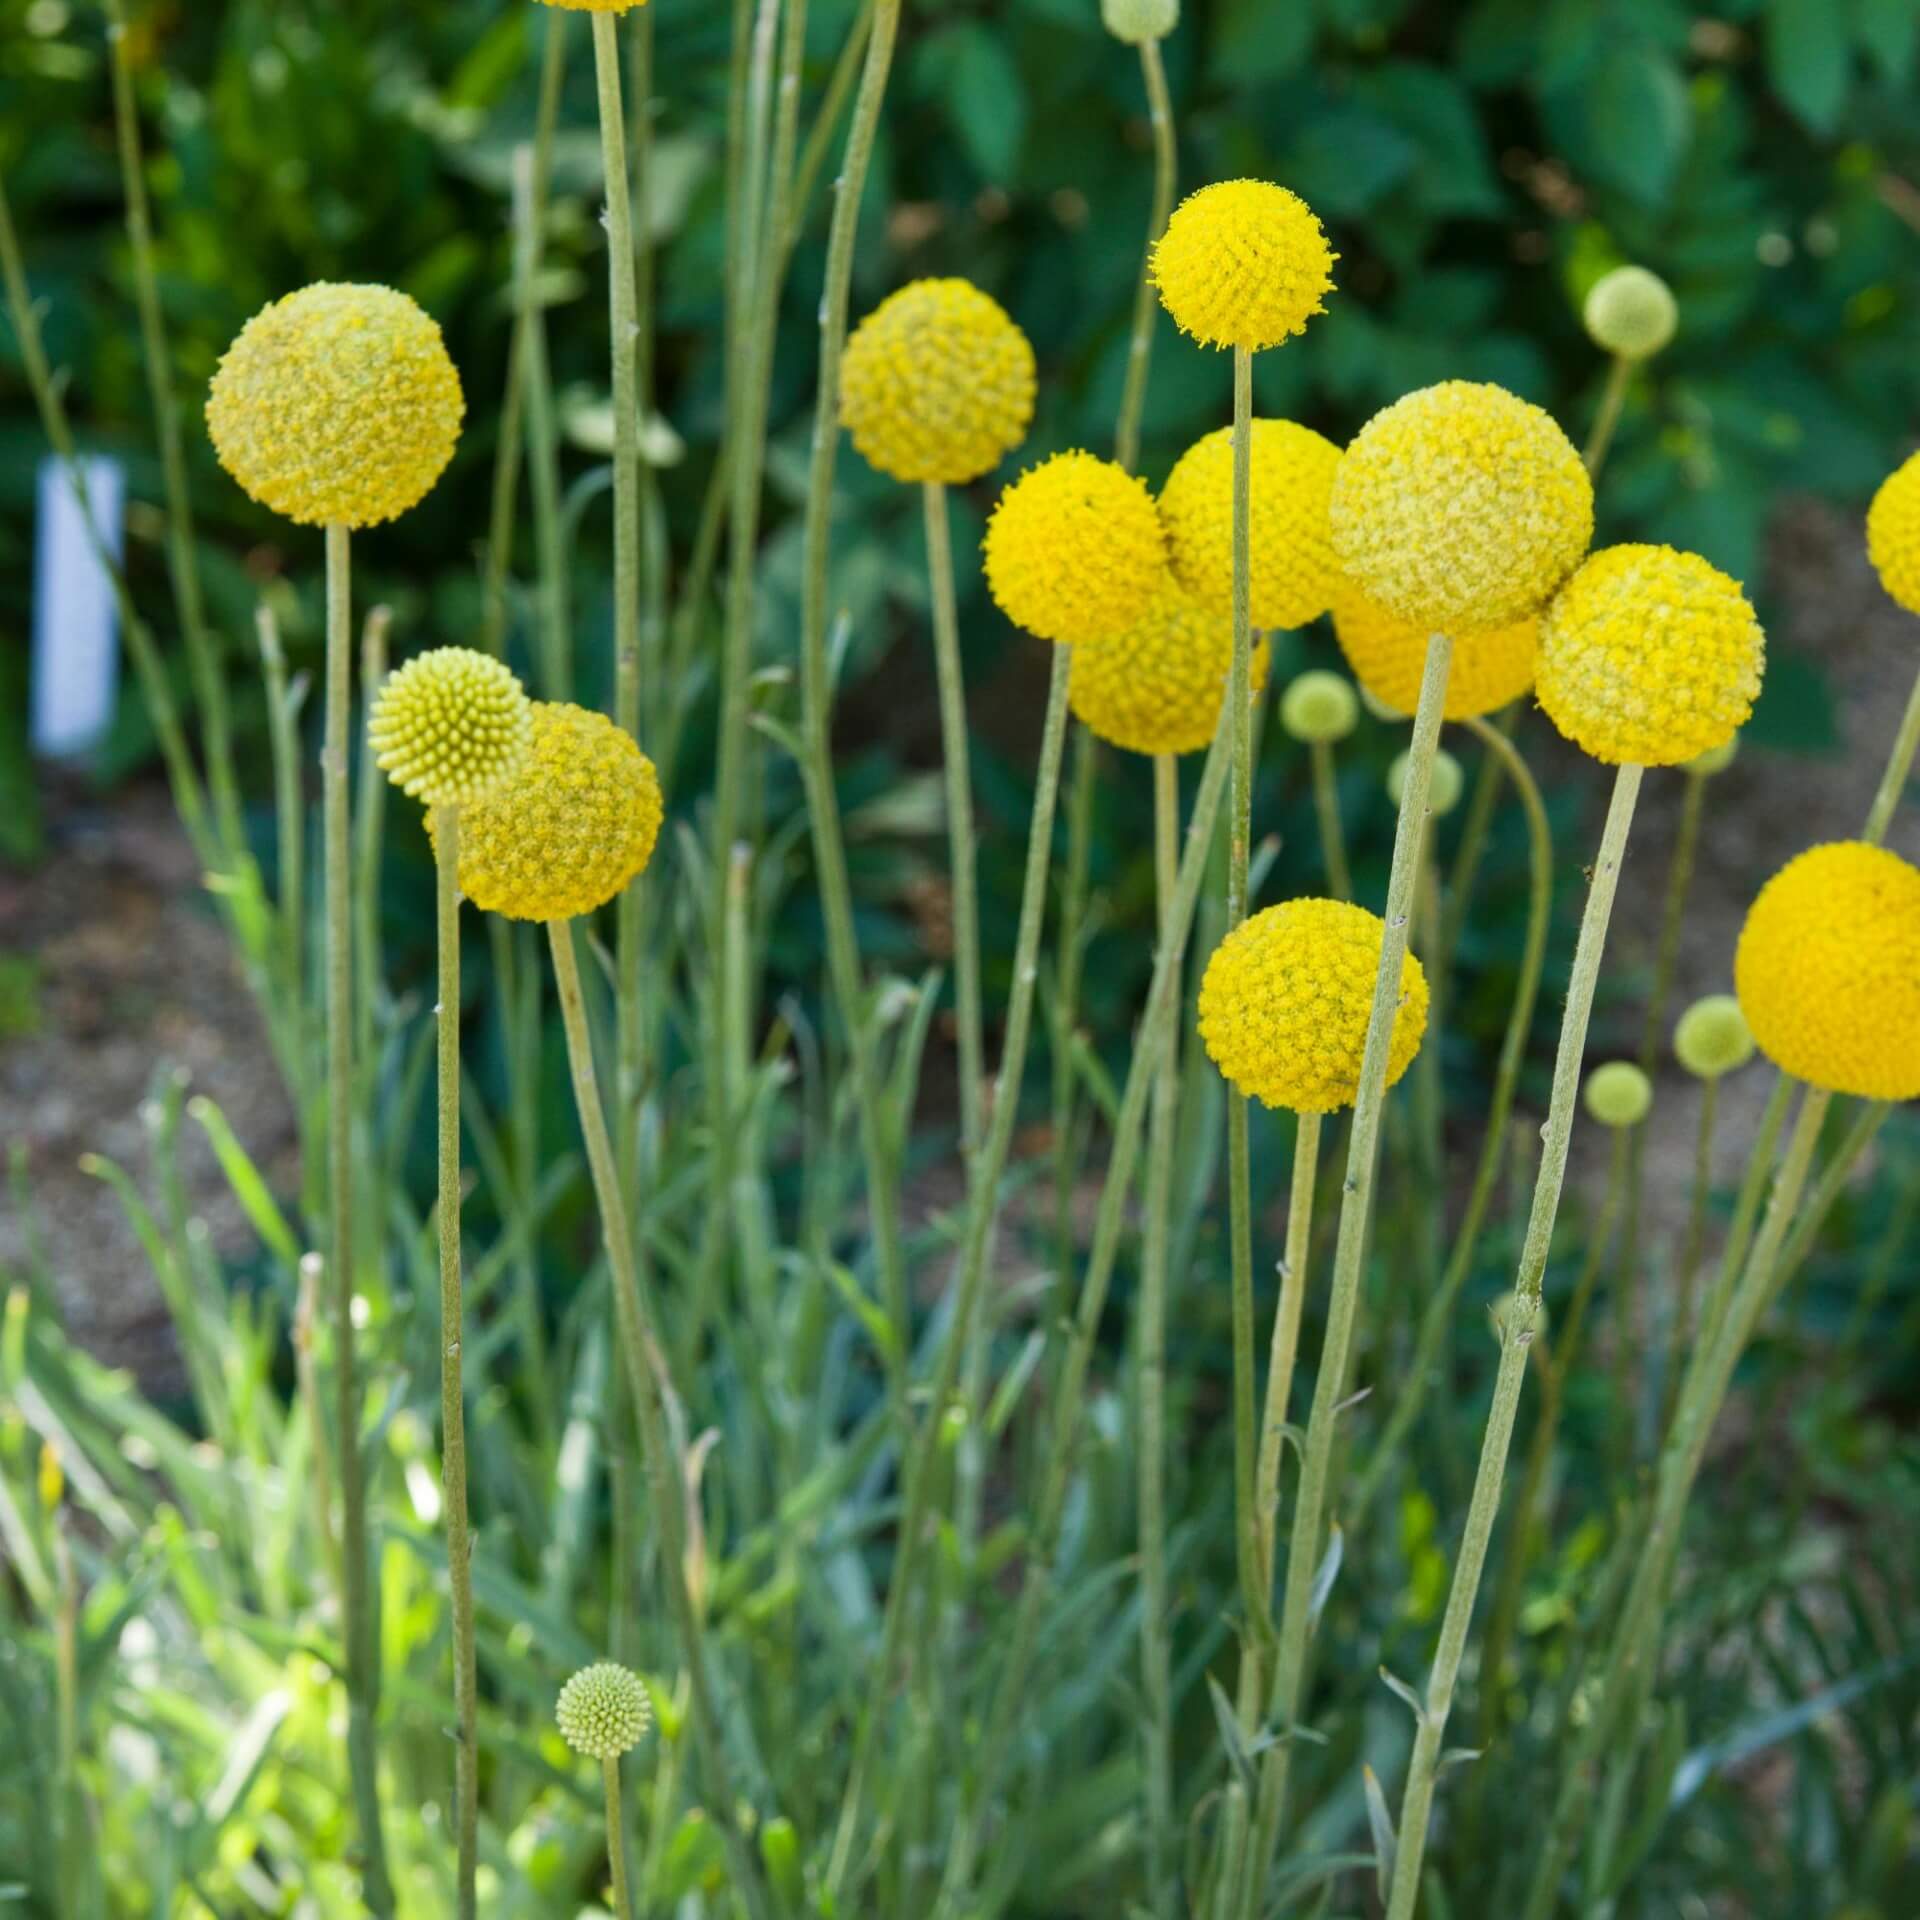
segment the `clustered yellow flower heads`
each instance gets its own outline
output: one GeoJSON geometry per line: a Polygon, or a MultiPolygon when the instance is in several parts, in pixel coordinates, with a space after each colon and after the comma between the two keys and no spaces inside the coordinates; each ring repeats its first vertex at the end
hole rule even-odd
{"type": "Polygon", "coordinates": [[[413,658],[388,678],[374,702],[368,736],[378,764],[403,791],[432,808],[470,803],[518,770],[529,750],[533,729],[531,704],[517,676],[500,660],[472,649],[448,646],[413,658]]]}
{"type": "Polygon", "coordinates": [[[1678,325],[1678,309],[1672,292],[1665,281],[1645,268],[1628,264],[1603,275],[1590,289],[1583,308],[1583,320],[1590,338],[1604,350],[1636,361],[1659,354],[1671,341],[1678,325]]]}
{"type": "Polygon", "coordinates": [[[1114,462],[1077,451],[1056,455],[1029,471],[1004,491],[991,517],[985,540],[985,572],[994,599],[1013,622],[1034,635],[1063,644],[1079,644],[1125,632],[1146,618],[1169,579],[1162,520],[1145,485],[1114,462]]]}
{"type": "Polygon", "coordinates": [[[1755,1053],[1753,1034],[1736,996],[1721,994],[1704,997],[1691,1004],[1682,1014],[1674,1029],[1673,1044],[1676,1058],[1685,1070],[1701,1079],[1716,1079],[1745,1065],[1755,1053]]]}
{"type": "Polygon", "coordinates": [[[1765,653],[1763,630],[1737,583],[1699,556],[1662,546],[1629,544],[1601,550],[1587,561],[1556,596],[1543,619],[1537,683],[1540,702],[1560,732],[1602,763],[1653,766],[1677,765],[1728,741],[1750,715],[1759,690],[1765,653]]]}
{"type": "MultiPolygon", "coordinates": [[[[1418,704],[1430,631],[1427,625],[1399,617],[1374,600],[1346,575],[1336,579],[1331,608],[1335,637],[1347,662],[1366,690],[1396,715],[1411,715],[1418,704]]],[[[1533,684],[1539,645],[1539,619],[1531,614],[1501,626],[1455,633],[1444,707],[1444,718],[1460,722],[1500,710],[1525,693],[1533,684]]]]}
{"type": "Polygon", "coordinates": [[[1024,439],[1035,409],[1035,356],[1025,334],[994,299],[962,278],[919,280],[895,292],[862,322],[847,344],[843,363],[841,417],[857,448],[875,469],[905,483],[965,484],[984,475],[1024,439]]]}
{"type": "Polygon", "coordinates": [[[1915,454],[1889,476],[1877,491],[1869,509],[1867,525],[1868,555],[1888,595],[1909,611],[1920,613],[1920,454],[1915,454]]]}
{"type": "Polygon", "coordinates": [[[394,519],[426,497],[451,460],[465,414],[462,387],[437,324],[408,297],[385,287],[321,283],[268,306],[246,326],[226,354],[213,380],[207,411],[208,428],[221,463],[254,500],[299,525],[365,528],[394,519]]]}
{"type": "Polygon", "coordinates": [[[559,703],[533,703],[531,748],[517,773],[460,811],[458,881],[463,892],[477,907],[514,919],[546,922],[588,914],[615,897],[643,870],[652,854],[664,813],[657,772],[630,736],[602,714],[559,703]]]}
{"type": "MultiPolygon", "coordinates": [[[[1385,933],[1384,921],[1359,906],[1310,897],[1285,903],[1255,914],[1221,942],[1208,963],[1199,992],[1199,1028],[1206,1050],[1225,1078],[1247,1097],[1301,1113],[1329,1113],[1354,1101],[1385,933]]],[[[1402,964],[1400,1001],[1391,1035],[1387,1083],[1397,1083],[1418,1052],[1427,1021],[1428,987],[1420,962],[1409,953],[1402,964]]]]}
{"type": "Polygon", "coordinates": [[[1749,911],[1736,951],[1735,983],[1739,1001],[1760,1050],[1784,1071],[1816,1086],[1874,1100],[1907,1100],[1920,1096],[1920,870],[1887,850],[1859,841],[1818,845],[1795,858],[1763,887],[1749,911]]]}
{"type": "MultiPolygon", "coordinates": [[[[1260,420],[1250,423],[1250,604],[1252,625],[1270,628],[1298,628],[1327,611],[1338,575],[1328,524],[1328,505],[1341,451],[1318,433],[1288,420],[1260,420]]],[[[1174,573],[1187,592],[1204,605],[1229,613],[1232,605],[1233,529],[1233,436],[1230,427],[1205,436],[1182,456],[1162,489],[1160,508],[1174,573]]]]}
{"type": "Polygon", "coordinates": [[[1300,197],[1275,184],[1243,179],[1204,187],[1181,202],[1153,253],[1149,271],[1164,305],[1182,331],[1208,346],[1264,351],[1301,332],[1332,289],[1333,254],[1317,217],[1300,197]]]}
{"type": "MultiPolygon", "coordinates": [[[[1125,750],[1146,754],[1182,754],[1206,748],[1214,738],[1232,672],[1232,621],[1200,607],[1168,580],[1146,618],[1124,632],[1074,647],[1068,693],[1072,712],[1097,736],[1125,750]]],[[[1251,651],[1251,688],[1256,694],[1266,685],[1269,649],[1260,639],[1251,651]]]]}
{"type": "Polygon", "coordinates": [[[644,1683],[631,1670],[612,1662],[598,1662],[576,1672],[563,1686],[555,1707],[556,1720],[565,1741],[576,1753],[602,1760],[615,1760],[638,1745],[647,1733],[652,1719],[651,1701],[644,1683]]]}
{"type": "Polygon", "coordinates": [[[1632,1061],[1616,1060],[1601,1065],[1588,1074],[1583,1087],[1583,1101],[1588,1114],[1599,1124],[1616,1130],[1638,1126],[1651,1109],[1653,1092],[1649,1076],[1632,1061]]]}
{"type": "Polygon", "coordinates": [[[1123,43],[1136,44],[1163,39],[1174,31],[1179,19],[1179,0],[1101,0],[1102,19],[1108,32],[1123,43]]]}
{"type": "Polygon", "coordinates": [[[1403,618],[1454,635],[1505,626],[1539,610],[1586,553],[1593,530],[1593,493],[1586,467],[1565,434],[1545,411],[1494,385],[1450,380],[1409,394],[1377,413],[1353,440],[1337,470],[1331,500],[1332,538],[1340,562],[1363,591],[1403,618]]]}

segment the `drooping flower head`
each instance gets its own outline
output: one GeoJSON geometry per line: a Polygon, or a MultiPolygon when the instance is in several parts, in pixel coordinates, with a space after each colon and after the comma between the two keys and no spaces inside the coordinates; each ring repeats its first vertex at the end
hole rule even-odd
{"type": "Polygon", "coordinates": [[[1178,24],[1180,11],[1179,0],[1101,0],[1101,13],[1106,30],[1115,38],[1127,44],[1135,44],[1162,39],[1170,35],[1178,24]]]}
{"type": "Polygon", "coordinates": [[[392,674],[381,688],[371,711],[369,738],[379,766],[405,792],[430,807],[463,805],[475,800],[518,770],[529,750],[533,733],[532,707],[517,676],[500,660],[472,649],[448,646],[413,658],[392,674]]]}
{"type": "Polygon", "coordinates": [[[996,301],[964,279],[917,280],[890,296],[861,323],[847,343],[842,371],[841,418],[856,447],[875,469],[905,483],[965,484],[986,474],[1023,440],[1032,419],[1036,389],[1035,358],[1026,336],[996,301]]]}
{"type": "Polygon", "coordinates": [[[1824,844],[1803,852],[1766,883],[1750,908],[1735,954],[1735,982],[1739,1003],[1761,1052],[1790,1075],[1837,1093],[1878,1100],[1920,1098],[1920,870],[1887,850],[1860,841],[1824,844]]]}
{"type": "Polygon", "coordinates": [[[616,1760],[639,1744],[646,1734],[652,1719],[651,1699],[642,1680],[626,1667],[610,1662],[599,1662],[577,1671],[562,1687],[554,1713],[563,1738],[576,1753],[601,1760],[616,1760]]]}
{"type": "MultiPolygon", "coordinates": [[[[1398,616],[1370,597],[1343,574],[1335,582],[1331,619],[1340,648],[1361,685],[1386,707],[1405,717],[1418,706],[1431,627],[1398,616]]],[[[1461,721],[1497,711],[1522,695],[1533,685],[1539,644],[1538,617],[1530,615],[1496,628],[1455,632],[1444,709],[1446,719],[1461,721]]]]}
{"type": "Polygon", "coordinates": [[[1262,351],[1302,332],[1332,287],[1333,254],[1317,217],[1300,197],[1272,183],[1243,179],[1203,187],[1180,203],[1153,252],[1149,270],[1162,302],[1181,330],[1207,346],[1262,351]]]}
{"type": "Polygon", "coordinates": [[[460,811],[458,878],[463,893],[478,907],[514,919],[548,922],[591,913],[621,892],[648,865],[664,815],[657,771],[630,736],[604,715],[562,703],[533,703],[531,747],[518,772],[460,811]]]}
{"type": "Polygon", "coordinates": [[[1021,476],[1000,497],[984,539],[987,581],[995,601],[1015,624],[1038,637],[1073,645],[1125,632],[1146,618],[1169,580],[1165,539],[1159,514],[1145,484],[1113,462],[1079,451],[1057,454],[1021,476]]]}
{"type": "Polygon", "coordinates": [[[1590,289],[1583,307],[1583,318],[1589,337],[1604,350],[1636,361],[1659,353],[1670,343],[1678,326],[1678,309],[1672,292],[1665,281],[1642,266],[1624,265],[1602,276],[1590,289]]]}
{"type": "MultiPolygon", "coordinates": [[[[1247,1097],[1300,1113],[1329,1113],[1354,1101],[1385,933],[1383,920],[1359,906],[1312,897],[1288,902],[1255,914],[1223,940],[1208,963],[1199,992],[1199,1028],[1206,1050],[1225,1078],[1247,1097]]],[[[1427,1021],[1428,987],[1420,962],[1409,953],[1402,964],[1400,1000],[1391,1037],[1387,1085],[1397,1083],[1418,1052],[1427,1021]]]]}
{"type": "Polygon", "coordinates": [[[463,389],[437,324],[408,297],[384,287],[320,283],[271,305],[249,322],[229,349],[212,382],[207,411],[209,431],[221,463],[254,500],[299,525],[365,528],[396,518],[425,498],[451,461],[464,415],[463,389]]]}
{"type": "Polygon", "coordinates": [[[1583,1102],[1590,1117],[1599,1124],[1612,1129],[1624,1129],[1638,1126],[1651,1110],[1653,1091],[1648,1075],[1631,1061],[1616,1060],[1602,1064],[1587,1075],[1583,1088],[1583,1102]]]}
{"type": "Polygon", "coordinates": [[[1352,441],[1336,472],[1331,501],[1332,536],[1339,561],[1366,594],[1406,620],[1452,635],[1505,626],[1539,610],[1586,553],[1593,529],[1593,490],[1581,457],[1549,414],[1498,386],[1455,380],[1412,392],[1375,415],[1352,441]]]}
{"type": "MultiPolygon", "coordinates": [[[[1338,572],[1331,545],[1327,508],[1341,451],[1315,431],[1286,420],[1254,420],[1250,437],[1250,604],[1255,627],[1293,629],[1308,623],[1328,608],[1338,572]]],[[[1233,433],[1229,427],[1205,436],[1184,454],[1169,476],[1159,500],[1174,574],[1188,593],[1203,605],[1230,614],[1232,604],[1233,520],[1233,433]]]]}
{"type": "Polygon", "coordinates": [[[1351,683],[1336,673],[1318,669],[1301,673],[1288,685],[1281,699],[1281,723],[1291,737],[1306,744],[1331,745],[1348,736],[1357,724],[1359,701],[1351,683]]]}
{"type": "Polygon", "coordinates": [[[1914,454],[1882,482],[1871,504],[1866,522],[1869,558],[1889,596],[1908,611],[1920,613],[1920,453],[1914,454]]]}
{"type": "Polygon", "coordinates": [[[1754,1056],[1755,1042],[1750,1026],[1736,996],[1719,994],[1704,997],[1689,1005],[1676,1024],[1673,1037],[1674,1053],[1682,1068],[1700,1079],[1716,1079],[1745,1065],[1754,1056]]]}
{"type": "Polygon", "coordinates": [[[1662,546],[1631,544],[1601,550],[1580,567],[1552,602],[1542,622],[1537,684],[1540,703],[1561,733],[1602,763],[1659,766],[1680,764],[1727,742],[1751,714],[1764,667],[1764,635],[1738,583],[1698,556],[1662,546]]]}
{"type": "MultiPolygon", "coordinates": [[[[1198,606],[1169,579],[1145,619],[1123,632],[1074,647],[1068,692],[1072,711],[1095,735],[1123,749],[1144,754],[1183,754],[1206,748],[1214,738],[1231,677],[1232,621],[1198,606]]],[[[1251,689],[1257,694],[1266,684],[1269,654],[1265,640],[1258,640],[1251,653],[1251,689]]]]}

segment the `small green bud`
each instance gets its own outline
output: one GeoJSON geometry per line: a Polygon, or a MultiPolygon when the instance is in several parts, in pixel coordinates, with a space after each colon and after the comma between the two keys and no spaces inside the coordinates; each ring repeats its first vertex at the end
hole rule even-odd
{"type": "Polygon", "coordinates": [[[1496,1297],[1490,1304],[1489,1312],[1496,1330],[1503,1340],[1511,1334],[1525,1334],[1531,1337],[1544,1335],[1547,1330],[1548,1314],[1543,1301],[1536,1294],[1529,1313],[1517,1291],[1509,1290],[1496,1297]]]}
{"type": "Polygon", "coordinates": [[[651,1700],[644,1682],[630,1670],[613,1662],[600,1662],[576,1672],[563,1686],[556,1705],[556,1720],[563,1738],[576,1753],[611,1761],[637,1746],[648,1730],[652,1717],[651,1700]]]}
{"type": "Polygon", "coordinates": [[[1589,291],[1584,308],[1584,323],[1591,339],[1604,350],[1637,361],[1656,355],[1669,344],[1677,330],[1678,312],[1674,296],[1665,282],[1647,269],[1629,265],[1607,272],[1589,291]]]}
{"type": "Polygon", "coordinates": [[[1297,677],[1288,686],[1280,703],[1283,728],[1295,739],[1308,744],[1332,744],[1348,736],[1357,724],[1358,702],[1352,683],[1339,674],[1325,670],[1312,670],[1297,677]]]}
{"type": "Polygon", "coordinates": [[[1617,1129],[1631,1128],[1644,1120],[1652,1105],[1652,1086],[1646,1074],[1635,1064],[1625,1061],[1613,1061],[1602,1065],[1588,1075],[1584,1085],[1583,1098],[1588,1113],[1598,1124],[1617,1129]]]}
{"type": "Polygon", "coordinates": [[[1136,45],[1165,38],[1173,32],[1179,21],[1179,0],[1101,0],[1102,18],[1108,32],[1124,43],[1136,45]]]}
{"type": "Polygon", "coordinates": [[[1738,736],[1734,735],[1720,745],[1709,749],[1684,764],[1684,771],[1707,778],[1725,771],[1733,763],[1738,751],[1738,736]]]}
{"type": "Polygon", "coordinates": [[[1675,1056],[1687,1071],[1703,1079],[1714,1079],[1744,1066],[1754,1055],[1755,1043],[1745,1016],[1735,996],[1722,994],[1704,997],[1686,1008],[1676,1025],[1673,1038],[1675,1056]]]}
{"type": "MultiPolygon", "coordinates": [[[[1428,806],[1433,817],[1440,818],[1451,812],[1460,800],[1464,785],[1463,771],[1458,760],[1444,749],[1436,749],[1429,779],[1428,806]]],[[[1409,754],[1403,751],[1391,764],[1386,775],[1386,789],[1396,809],[1401,803],[1409,754]]]]}
{"type": "Polygon", "coordinates": [[[800,1861],[796,1827],[790,1819],[780,1816],[769,1821],[760,1832],[760,1848],[768,1878],[785,1908],[796,1912],[800,1910],[804,1892],[804,1880],[800,1861]]]}

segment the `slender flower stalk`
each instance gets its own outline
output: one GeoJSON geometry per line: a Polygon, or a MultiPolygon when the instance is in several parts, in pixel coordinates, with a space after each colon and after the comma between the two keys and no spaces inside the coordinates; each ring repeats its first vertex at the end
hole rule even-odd
{"type": "Polygon", "coordinates": [[[1882,844],[1895,812],[1904,796],[1920,747],[1920,675],[1917,675],[1861,837],[1869,844],[1882,844]]]}
{"type": "Polygon", "coordinates": [[[269,604],[263,599],[256,608],[256,633],[268,698],[268,725],[274,772],[278,891],[277,910],[283,994],[294,1011],[294,1031],[303,1030],[306,814],[296,715],[278,623],[269,604]]]}
{"type": "Polygon", "coordinates": [[[1712,1181],[1713,1152],[1718,1114],[1718,1075],[1703,1081],[1696,1128],[1693,1170],[1685,1235],[1673,1274],[1660,1425],[1663,1431],[1670,1422],[1682,1375],[1684,1358],[1696,1335],[1696,1281],[1704,1247],[1712,1181]]]}
{"type": "Polygon", "coordinates": [[[1329,741],[1316,740],[1308,743],[1318,830],[1331,897],[1351,902],[1354,892],[1340,812],[1333,746],[1329,741]]]}
{"type": "Polygon", "coordinates": [[[1055,1248],[1055,1306],[1060,1313],[1069,1312],[1077,1255],[1073,1200],[1084,1140],[1077,1098],[1076,1041],[1085,952],[1093,815],[1100,761],[1100,742],[1090,729],[1078,723],[1073,729],[1073,769],[1067,797],[1067,858],[1061,893],[1050,1038],[1052,1062],[1053,1221],[1055,1248]]]}
{"type": "Polygon", "coordinates": [[[1280,1275],[1281,1288],[1273,1326],[1261,1431],[1257,1507],[1260,1530],[1260,1558],[1264,1577],[1270,1585],[1275,1565],[1280,1475],[1306,1286],[1323,1117],[1316,1113],[1297,1114],[1285,1248],[1280,1275]]]}
{"type": "Polygon", "coordinates": [[[1635,363],[1625,354],[1616,352],[1611,359],[1598,410],[1583,452],[1583,458],[1590,474],[1597,478],[1610,450],[1623,408],[1635,363]]]}

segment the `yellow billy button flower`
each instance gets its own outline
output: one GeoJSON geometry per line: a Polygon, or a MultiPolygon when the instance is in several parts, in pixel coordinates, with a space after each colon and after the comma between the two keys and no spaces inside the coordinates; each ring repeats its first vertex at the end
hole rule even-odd
{"type": "MultiPolygon", "coordinates": [[[[1074,647],[1068,692],[1073,713],[1097,736],[1125,750],[1146,754],[1182,754],[1206,748],[1214,738],[1233,663],[1231,620],[1201,608],[1169,580],[1145,619],[1121,633],[1074,647]]],[[[1267,644],[1259,640],[1251,655],[1251,686],[1256,695],[1266,684],[1269,660],[1267,644]]]]}
{"type": "Polygon", "coordinates": [[[860,325],[847,344],[842,371],[841,418],[856,447],[874,468],[901,482],[963,485],[989,472],[1024,439],[1032,418],[1036,391],[1035,357],[1026,336],[995,300],[963,279],[930,279],[913,282],[888,298],[860,325]]]}
{"type": "MultiPolygon", "coordinates": [[[[1393,614],[1344,574],[1336,581],[1331,608],[1335,636],[1350,667],[1365,689],[1397,715],[1410,715],[1418,705],[1430,627],[1393,614]]],[[[1533,684],[1539,645],[1538,617],[1531,615],[1503,626],[1456,633],[1444,707],[1445,719],[1461,721],[1494,712],[1522,696],[1533,684]]]]}
{"type": "Polygon", "coordinates": [[[1079,451],[1059,454],[1027,472],[1001,495],[985,537],[985,568],[992,597],[1013,622],[1035,636],[1064,644],[1078,644],[1123,633],[1147,618],[1169,580],[1165,539],[1159,515],[1145,484],[1114,463],[1079,451]]]}
{"type": "Polygon", "coordinates": [[[590,913],[614,898],[645,868],[652,854],[664,813],[657,772],[632,738],[605,716],[566,704],[533,703],[531,748],[517,773],[460,810],[458,877],[462,891],[477,907],[513,919],[552,922],[590,913]]]}
{"type": "Polygon", "coordinates": [[[1302,199],[1279,185],[1244,179],[1204,187],[1181,202],[1153,253],[1149,270],[1162,302],[1181,330],[1206,346],[1263,351],[1301,332],[1332,289],[1333,254],[1318,219],[1302,199]]]}
{"type": "Polygon", "coordinates": [[[648,1732],[652,1720],[651,1701],[644,1683],[630,1670],[613,1662],[599,1662],[576,1672],[562,1687],[554,1713],[563,1738],[576,1753],[601,1760],[616,1760],[638,1745],[648,1732]]]}
{"type": "Polygon", "coordinates": [[[1688,761],[1730,740],[1752,712],[1764,665],[1764,635],[1738,584],[1699,556],[1662,546],[1629,544],[1596,552],[1567,582],[1543,618],[1537,683],[1540,703],[1561,733],[1603,763],[1667,767],[1688,761]]]}
{"type": "Polygon", "coordinates": [[[464,416],[464,394],[437,324],[409,298],[384,287],[321,283],[270,305],[243,328],[213,379],[207,411],[208,428],[221,463],[254,500],[300,525],[365,528],[399,517],[426,496],[450,463],[464,416]]]}
{"type": "Polygon", "coordinates": [[[1867,515],[1868,554],[1886,592],[1903,608],[1920,614],[1920,453],[1916,453],[1890,475],[1878,488],[1867,515]]]}
{"type": "Polygon", "coordinates": [[[1676,1058],[1686,1071],[1701,1079],[1717,1079],[1746,1065],[1753,1057],[1756,1042],[1736,996],[1721,994],[1700,998],[1684,1011],[1674,1029],[1673,1044],[1676,1058]]]}
{"type": "Polygon", "coordinates": [[[1739,1001],[1760,1050],[1784,1071],[1819,1088],[1870,1099],[1901,1101],[1920,1097],[1920,870],[1887,850],[1860,841],[1818,845],[1795,858],[1763,887],[1749,911],[1736,951],[1735,983],[1739,1001]]]}
{"type": "Polygon", "coordinates": [[[1580,455],[1548,413],[1497,386],[1450,380],[1409,394],[1376,414],[1352,441],[1336,472],[1331,501],[1331,531],[1338,560],[1364,592],[1404,619],[1451,636],[1505,626],[1539,610],[1579,563],[1592,539],[1593,489],[1580,455]]]}
{"type": "MultiPolygon", "coordinates": [[[[1338,574],[1329,532],[1328,505],[1341,451],[1321,435],[1289,420],[1254,420],[1251,425],[1250,608],[1254,627],[1293,629],[1305,624],[1328,609],[1338,574]]],[[[1195,600],[1222,613],[1231,613],[1233,558],[1233,431],[1227,427],[1202,438],[1175,464],[1159,502],[1175,576],[1195,600]]]]}
{"type": "Polygon", "coordinates": [[[368,736],[378,764],[403,791],[430,807],[459,806],[477,799],[519,769],[530,748],[533,729],[531,704],[518,678],[503,662],[472,649],[449,646],[415,657],[386,679],[373,705],[368,736]]]}
{"type": "Polygon", "coordinates": [[[1652,1104],[1652,1085],[1647,1075],[1632,1061],[1615,1060],[1601,1065],[1588,1074],[1583,1089],[1583,1101],[1589,1116],[1599,1124],[1614,1129],[1624,1129],[1636,1126],[1647,1116],[1652,1104]]]}
{"type": "MultiPolygon", "coordinates": [[[[1288,902],[1257,913],[1224,939],[1208,962],[1199,993],[1199,1029],[1208,1054],[1226,1079],[1248,1098],[1301,1113],[1329,1113],[1351,1104],[1355,1097],[1385,930],[1381,918],[1357,906],[1311,897],[1288,902]]],[[[1420,962],[1409,953],[1402,964],[1400,1001],[1391,1037],[1387,1084],[1397,1084],[1419,1050],[1427,1019],[1428,987],[1420,962]]]]}

